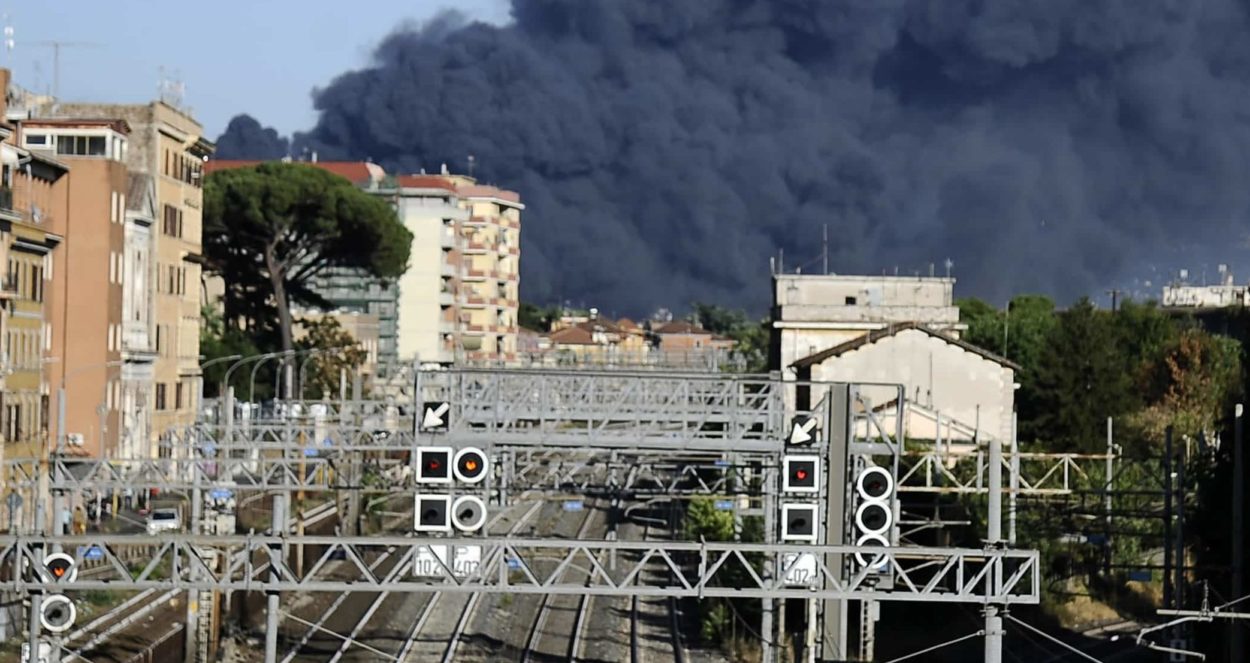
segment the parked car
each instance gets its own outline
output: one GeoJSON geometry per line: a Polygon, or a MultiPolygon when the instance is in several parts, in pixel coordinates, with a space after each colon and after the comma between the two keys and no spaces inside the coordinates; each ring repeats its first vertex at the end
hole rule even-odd
{"type": "Polygon", "coordinates": [[[148,515],[146,525],[147,534],[153,536],[161,533],[176,532],[182,532],[182,523],[179,510],[172,508],[159,508],[154,510],[148,515]]]}

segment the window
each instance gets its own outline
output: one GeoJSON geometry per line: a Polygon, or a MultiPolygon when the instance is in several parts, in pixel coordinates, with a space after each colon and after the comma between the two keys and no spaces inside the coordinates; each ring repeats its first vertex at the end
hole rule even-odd
{"type": "Polygon", "coordinates": [[[62,135],[57,137],[57,154],[87,156],[105,156],[107,149],[107,142],[104,136],[84,136],[62,135]]]}
{"type": "Polygon", "coordinates": [[[156,383],[156,410],[161,411],[166,410],[166,395],[167,385],[164,383],[156,383]]]}
{"type": "Polygon", "coordinates": [[[175,393],[175,410],[181,410],[183,406],[183,385],[181,381],[176,384],[175,393]]]}
{"type": "Polygon", "coordinates": [[[182,237],[183,223],[183,214],[181,210],[171,205],[165,204],[163,210],[163,215],[162,232],[166,235],[174,237],[182,237]]]}
{"type": "Polygon", "coordinates": [[[164,347],[162,329],[163,331],[163,325],[157,325],[155,329],[155,340],[156,352],[163,355],[162,351],[164,347]]]}
{"type": "Polygon", "coordinates": [[[853,306],[857,305],[857,298],[854,296],[846,296],[843,303],[847,306],[853,306]]]}
{"type": "Polygon", "coordinates": [[[47,145],[48,141],[48,136],[44,134],[27,134],[25,137],[25,144],[29,146],[40,146],[47,145]]]}

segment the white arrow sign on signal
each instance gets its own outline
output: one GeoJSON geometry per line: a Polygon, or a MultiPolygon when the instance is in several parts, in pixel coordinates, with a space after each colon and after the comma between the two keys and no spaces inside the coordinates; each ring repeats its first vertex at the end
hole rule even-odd
{"type": "Polygon", "coordinates": [[[813,440],[811,433],[817,422],[815,418],[809,418],[806,422],[800,423],[795,423],[789,441],[792,444],[799,444],[813,440]]]}
{"type": "Polygon", "coordinates": [[[435,428],[444,425],[443,416],[449,411],[449,403],[442,403],[436,408],[426,408],[422,420],[422,426],[425,428],[435,428]]]}

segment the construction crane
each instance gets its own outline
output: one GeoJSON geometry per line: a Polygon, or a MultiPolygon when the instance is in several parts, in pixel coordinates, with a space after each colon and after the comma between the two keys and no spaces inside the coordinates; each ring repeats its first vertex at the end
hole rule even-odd
{"type": "Polygon", "coordinates": [[[54,99],[59,99],[60,52],[63,47],[98,47],[102,45],[94,42],[78,41],[43,40],[32,42],[32,45],[51,47],[53,51],[53,84],[52,95],[54,99]]]}

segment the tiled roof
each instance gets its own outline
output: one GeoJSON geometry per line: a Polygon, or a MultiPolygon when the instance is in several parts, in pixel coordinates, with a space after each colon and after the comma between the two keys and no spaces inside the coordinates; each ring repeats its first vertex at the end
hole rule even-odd
{"type": "Polygon", "coordinates": [[[932,330],[927,325],[917,322],[905,322],[890,325],[823,351],[798,360],[792,363],[793,367],[803,368],[822,363],[826,360],[894,336],[904,331],[915,330],[954,345],[988,360],[1018,371],[1022,370],[1018,365],[1003,357],[966,342],[932,330]]]}
{"type": "Polygon", "coordinates": [[[568,345],[595,345],[591,333],[579,326],[571,326],[551,333],[547,336],[554,344],[568,345]]]}
{"type": "Polygon", "coordinates": [[[104,118],[96,119],[57,119],[38,118],[23,121],[23,126],[27,129],[33,129],[55,127],[77,128],[82,127],[106,127],[123,134],[131,134],[131,128],[129,123],[121,119],[104,118]]]}
{"type": "Polygon", "coordinates": [[[455,192],[456,188],[453,183],[446,178],[434,175],[398,175],[396,178],[397,185],[402,188],[434,188],[443,189],[455,192]]]}
{"type": "Polygon", "coordinates": [[[630,331],[641,330],[641,327],[635,322],[628,318],[621,318],[616,324],[620,329],[630,331]]]}

